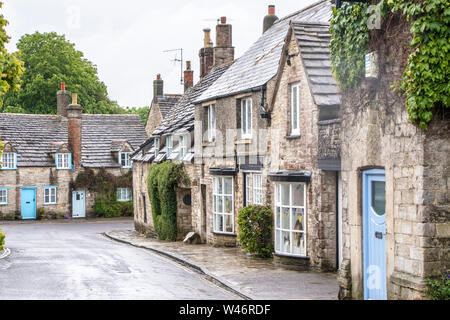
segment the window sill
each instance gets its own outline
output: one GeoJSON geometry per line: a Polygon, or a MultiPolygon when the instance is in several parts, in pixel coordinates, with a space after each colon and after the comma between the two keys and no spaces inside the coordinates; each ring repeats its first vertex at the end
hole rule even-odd
{"type": "Polygon", "coordinates": [[[0,171],[12,171],[17,170],[17,168],[0,168],[0,171]]]}
{"type": "Polygon", "coordinates": [[[235,145],[247,145],[252,144],[252,139],[241,139],[243,140],[239,140],[235,142],[235,145]]]}
{"type": "Polygon", "coordinates": [[[285,258],[289,258],[293,259],[309,261],[310,259],[310,257],[304,256],[299,256],[286,254],[278,253],[277,254],[276,252],[272,254],[275,256],[285,258]]]}
{"type": "Polygon", "coordinates": [[[213,234],[219,236],[223,236],[237,238],[237,235],[233,233],[227,233],[213,232],[213,234]]]}
{"type": "Polygon", "coordinates": [[[59,204],[55,203],[44,203],[44,206],[56,206],[59,204]]]}
{"type": "Polygon", "coordinates": [[[216,146],[216,142],[203,142],[202,146],[205,147],[214,147],[216,146]]]}
{"type": "Polygon", "coordinates": [[[288,140],[293,140],[300,139],[301,137],[301,135],[292,135],[284,137],[288,140]]]}

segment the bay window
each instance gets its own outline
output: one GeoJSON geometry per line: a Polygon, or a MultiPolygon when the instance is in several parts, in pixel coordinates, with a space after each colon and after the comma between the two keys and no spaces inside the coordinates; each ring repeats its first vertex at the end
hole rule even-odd
{"type": "Polygon", "coordinates": [[[213,206],[213,220],[214,232],[219,233],[223,233],[234,234],[234,192],[233,177],[218,177],[214,179],[213,206]]]}
{"type": "Polygon", "coordinates": [[[275,252],[279,254],[289,255],[302,257],[306,257],[306,184],[302,183],[296,183],[292,184],[286,183],[275,185],[276,190],[275,215],[275,252]]]}

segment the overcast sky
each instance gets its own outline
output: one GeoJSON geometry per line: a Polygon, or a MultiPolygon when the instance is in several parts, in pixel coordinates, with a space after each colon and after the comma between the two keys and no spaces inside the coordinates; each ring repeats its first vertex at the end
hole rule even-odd
{"type": "Polygon", "coordinates": [[[198,51],[203,45],[203,28],[211,27],[214,43],[216,19],[225,15],[233,26],[233,44],[236,49],[236,58],[242,55],[258,38],[262,32],[262,24],[269,4],[275,4],[278,17],[283,17],[316,2],[316,0],[179,0],[154,1],[145,0],[38,0],[4,0],[3,14],[8,21],[7,32],[11,39],[8,49],[15,52],[18,39],[25,34],[54,31],[60,34],[65,34],[68,40],[76,44],[76,48],[84,53],[85,57],[97,65],[100,79],[107,85],[110,98],[117,101],[123,106],[142,107],[150,104],[153,94],[152,85],[157,73],[161,73],[165,86],[165,93],[182,93],[183,89],[180,83],[180,65],[170,61],[181,56],[176,53],[163,53],[164,50],[184,48],[184,59],[192,61],[196,82],[199,75],[198,51]]]}

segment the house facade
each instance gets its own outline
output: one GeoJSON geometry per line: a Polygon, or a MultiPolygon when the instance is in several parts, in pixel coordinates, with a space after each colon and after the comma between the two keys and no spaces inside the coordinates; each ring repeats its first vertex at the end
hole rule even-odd
{"type": "MultiPolygon", "coordinates": [[[[91,169],[97,173],[101,168],[118,177],[130,172],[131,168],[130,154],[146,140],[147,136],[139,116],[123,115],[88,115],[82,113],[82,107],[77,104],[76,94],[70,105],[70,95],[63,85],[62,90],[57,93],[57,115],[0,114],[0,138],[5,146],[1,160],[0,175],[0,211],[2,216],[17,216],[23,219],[37,219],[39,211],[59,213],[75,218],[83,218],[92,214],[96,196],[86,188],[73,188],[78,175],[86,169],[91,169]]],[[[117,190],[117,201],[132,201],[130,187],[117,190]]]]}
{"type": "Polygon", "coordinates": [[[427,131],[409,121],[405,100],[392,90],[392,85],[401,81],[411,50],[409,46],[409,23],[401,16],[371,33],[369,46],[374,54],[378,56],[378,61],[366,76],[354,89],[342,93],[342,166],[343,262],[340,273],[341,299],[425,299],[426,279],[441,275],[442,271],[450,268],[449,242],[450,236],[450,119],[448,109],[437,109],[427,131]]]}

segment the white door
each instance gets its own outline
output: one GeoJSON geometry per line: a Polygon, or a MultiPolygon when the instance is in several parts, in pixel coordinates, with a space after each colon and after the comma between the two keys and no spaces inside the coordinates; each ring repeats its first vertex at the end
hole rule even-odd
{"type": "Polygon", "coordinates": [[[74,191],[73,194],[73,215],[72,213],[73,218],[85,218],[86,216],[86,212],[85,205],[86,207],[85,198],[85,191],[74,191]]]}

